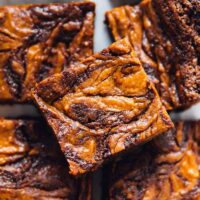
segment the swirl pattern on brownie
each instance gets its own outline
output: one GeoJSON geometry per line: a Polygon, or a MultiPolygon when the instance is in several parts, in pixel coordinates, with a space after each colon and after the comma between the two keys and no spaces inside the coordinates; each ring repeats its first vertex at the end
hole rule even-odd
{"type": "Polygon", "coordinates": [[[53,129],[67,160],[70,164],[70,169],[72,174],[79,174],[95,169],[111,156],[121,152],[131,147],[147,141],[159,134],[173,127],[172,123],[165,109],[162,104],[153,84],[149,80],[140,63],[127,38],[126,38],[110,45],[107,49],[86,59],[79,64],[47,79],[38,84],[33,94],[37,104],[47,119],[48,122],[53,129]]]}
{"type": "Polygon", "coordinates": [[[111,28],[112,34],[115,40],[128,36],[131,43],[142,63],[146,72],[150,78],[155,84],[161,98],[166,108],[170,110],[175,108],[189,106],[199,101],[200,97],[200,69],[198,60],[199,58],[199,48],[198,17],[200,8],[200,4],[198,0],[180,2],[179,0],[171,1],[144,0],[139,4],[135,6],[124,6],[112,9],[106,13],[106,16],[109,27],[111,28]]]}
{"type": "Polygon", "coordinates": [[[93,50],[93,26],[95,5],[91,2],[84,2],[80,3],[76,3],[29,5],[13,6],[6,6],[0,7],[0,89],[0,102],[22,102],[30,100],[30,90],[34,87],[36,83],[53,74],[60,72],[69,65],[71,65],[92,54],[93,50]]]}
{"type": "Polygon", "coordinates": [[[73,200],[77,199],[79,194],[78,189],[78,182],[70,177],[67,171],[66,163],[53,135],[44,127],[46,125],[34,120],[14,120],[0,119],[0,192],[0,199],[4,200],[7,199],[55,199],[62,200],[66,199],[73,200]]]}
{"type": "Polygon", "coordinates": [[[107,195],[106,199],[113,200],[117,200],[121,199],[128,200],[143,200],[141,199],[156,200],[170,199],[177,200],[195,200],[200,198],[200,188],[199,157],[198,146],[194,135],[200,134],[199,130],[200,124],[199,122],[178,122],[176,125],[176,131],[171,131],[156,138],[152,142],[147,144],[135,154],[134,153],[109,166],[105,172],[105,183],[107,180],[107,186],[106,190],[107,195]]]}

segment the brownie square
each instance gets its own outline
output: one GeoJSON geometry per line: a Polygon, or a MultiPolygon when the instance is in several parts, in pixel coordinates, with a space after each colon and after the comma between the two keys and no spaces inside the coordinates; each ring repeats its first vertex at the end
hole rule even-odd
{"type": "Polygon", "coordinates": [[[61,73],[48,78],[38,84],[33,93],[33,97],[52,128],[57,138],[63,152],[70,166],[70,173],[76,175],[91,171],[102,165],[106,160],[117,154],[147,141],[155,136],[172,128],[173,124],[170,119],[153,85],[144,71],[140,62],[130,44],[128,39],[126,38],[112,44],[106,49],[86,59],[79,64],[67,69],[61,73]]]}
{"type": "Polygon", "coordinates": [[[179,0],[172,1],[156,0],[146,0],[135,6],[124,6],[112,9],[106,13],[106,18],[115,40],[128,36],[131,43],[137,54],[140,58],[145,70],[149,77],[155,84],[163,103],[168,110],[190,106],[200,100],[200,68],[198,60],[200,56],[200,37],[198,33],[198,18],[200,7],[200,2],[197,0],[191,1],[187,0],[183,2],[179,0]]]}
{"type": "Polygon", "coordinates": [[[4,6],[0,8],[0,102],[27,102],[30,98],[30,92],[36,83],[53,74],[60,72],[65,68],[78,62],[83,58],[87,57],[93,53],[93,28],[95,3],[89,2],[80,2],[78,3],[48,4],[34,5],[4,6]]]}
{"type": "Polygon", "coordinates": [[[87,180],[86,179],[78,180],[73,179],[68,173],[68,169],[65,160],[53,135],[50,134],[49,130],[45,128],[45,124],[35,120],[20,120],[2,119],[1,117],[0,122],[0,200],[11,199],[62,199],[77,200],[79,195],[84,199],[86,198],[80,191],[86,194],[83,183],[87,180]],[[83,188],[79,188],[81,183],[83,188]]]}
{"type": "Polygon", "coordinates": [[[104,171],[104,194],[106,194],[103,199],[114,200],[140,200],[144,199],[155,200],[171,199],[176,200],[180,199],[185,200],[195,200],[200,198],[200,186],[199,159],[198,146],[194,136],[200,133],[200,122],[179,122],[175,124],[176,131],[170,131],[155,138],[152,142],[145,145],[136,153],[131,154],[125,158],[119,160],[107,167],[104,171]]]}

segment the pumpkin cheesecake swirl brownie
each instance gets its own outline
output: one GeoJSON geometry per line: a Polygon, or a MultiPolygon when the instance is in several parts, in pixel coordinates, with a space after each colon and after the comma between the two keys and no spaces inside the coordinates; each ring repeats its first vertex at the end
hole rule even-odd
{"type": "Polygon", "coordinates": [[[161,0],[143,0],[141,3],[133,7],[131,6],[124,6],[112,9],[106,13],[106,18],[115,40],[118,40],[126,36],[128,36],[131,43],[142,63],[146,72],[150,78],[155,84],[164,105],[168,110],[192,105],[200,100],[200,68],[199,64],[200,50],[200,38],[198,26],[198,19],[200,8],[200,2],[196,0],[191,1],[187,0],[183,2],[178,0],[173,1],[169,0],[165,1],[161,0]]]}
{"type": "Polygon", "coordinates": [[[172,128],[173,125],[153,85],[149,80],[127,38],[112,44],[106,49],[86,59],[79,64],[67,69],[61,73],[48,78],[38,84],[33,93],[33,97],[52,128],[57,138],[63,152],[70,166],[70,172],[75,175],[80,174],[94,170],[112,156],[145,142],[149,140],[155,136],[172,128]]]}
{"type": "Polygon", "coordinates": [[[30,90],[34,87],[36,83],[51,75],[62,71],[66,67],[80,61],[81,59],[91,55],[93,51],[93,25],[95,4],[91,2],[81,2],[80,3],[76,3],[29,5],[9,6],[0,7],[0,102],[27,102],[30,98],[30,90]]]}
{"type": "Polygon", "coordinates": [[[45,124],[35,120],[11,120],[1,118],[0,121],[0,199],[3,200],[8,199],[25,200],[29,199],[34,200],[75,200],[79,199],[82,200],[86,198],[87,190],[83,184],[87,179],[77,180],[74,179],[67,173],[68,169],[66,166],[65,160],[55,139],[45,127],[45,124]],[[81,188],[79,188],[81,183],[81,188]]]}
{"type": "Polygon", "coordinates": [[[162,199],[171,200],[169,199],[178,200],[196,200],[200,198],[200,184],[199,159],[198,146],[194,136],[198,134],[200,136],[200,122],[179,122],[175,124],[176,131],[170,131],[155,138],[152,142],[145,145],[136,153],[128,156],[112,164],[105,169],[104,174],[104,180],[107,186],[105,191],[106,195],[103,199],[114,200],[142,200],[146,199],[151,200],[164,200],[162,199]]]}

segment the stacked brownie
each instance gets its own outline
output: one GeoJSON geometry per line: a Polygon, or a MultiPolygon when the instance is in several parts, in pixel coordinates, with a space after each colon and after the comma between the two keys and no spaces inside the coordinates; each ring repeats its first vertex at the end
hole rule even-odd
{"type": "Polygon", "coordinates": [[[92,185],[90,176],[85,174],[94,171],[109,161],[104,169],[103,178],[105,183],[102,187],[104,191],[103,199],[158,200],[200,199],[200,175],[199,171],[200,159],[200,126],[199,122],[179,122],[173,123],[166,110],[182,109],[192,105],[200,100],[200,37],[199,30],[200,2],[196,0],[175,1],[167,0],[144,0],[132,7],[128,5],[112,9],[106,13],[106,20],[116,41],[100,52],[93,54],[93,44],[95,4],[91,2],[11,6],[0,7],[0,102],[24,103],[32,102],[38,107],[47,123],[25,119],[0,119],[0,199],[53,199],[88,200],[92,199],[92,185]]]}
{"type": "Polygon", "coordinates": [[[77,175],[94,170],[112,156],[123,152],[131,147],[134,147],[151,139],[161,133],[162,133],[174,127],[156,91],[154,86],[147,76],[143,69],[141,64],[127,38],[125,38],[112,44],[106,49],[89,57],[71,68],[67,69],[61,73],[50,77],[39,83],[33,93],[36,102],[52,128],[57,138],[63,152],[69,164],[71,173],[77,175]]]}

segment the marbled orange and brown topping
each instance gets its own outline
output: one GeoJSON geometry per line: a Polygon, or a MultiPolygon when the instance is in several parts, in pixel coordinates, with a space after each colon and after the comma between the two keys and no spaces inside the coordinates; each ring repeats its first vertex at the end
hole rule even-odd
{"type": "Polygon", "coordinates": [[[108,199],[111,200],[165,200],[163,199],[170,200],[170,199],[177,200],[196,200],[200,198],[200,184],[199,159],[198,146],[194,136],[200,133],[198,128],[200,124],[199,122],[178,122],[176,125],[176,132],[169,132],[160,136],[144,146],[139,152],[128,156],[120,161],[116,162],[109,168],[105,174],[105,179],[108,180],[108,199]]]}
{"type": "Polygon", "coordinates": [[[107,49],[86,59],[72,68],[67,69],[63,72],[55,75],[39,83],[33,94],[37,104],[45,116],[48,122],[53,129],[67,160],[70,165],[70,172],[75,175],[90,171],[95,169],[103,163],[106,159],[131,147],[147,141],[159,134],[174,127],[165,109],[162,104],[153,84],[149,80],[127,38],[126,38],[110,45],[107,49]]]}
{"type": "Polygon", "coordinates": [[[132,45],[140,59],[145,70],[149,77],[155,84],[162,101],[166,108],[170,110],[180,107],[188,106],[195,103],[200,100],[200,68],[198,60],[200,56],[199,44],[200,38],[198,31],[198,18],[200,7],[200,2],[196,0],[191,1],[187,0],[183,2],[178,0],[173,1],[153,0],[143,0],[141,3],[133,7],[131,6],[124,6],[112,9],[106,13],[107,22],[112,32],[114,39],[118,40],[126,36],[128,36],[132,45]]]}
{"type": "Polygon", "coordinates": [[[0,119],[0,200],[11,199],[35,200],[53,199],[63,200],[65,199],[74,200],[78,198],[78,186],[76,181],[68,175],[65,161],[57,143],[54,137],[49,133],[44,124],[34,120],[12,120],[0,119]]]}
{"type": "Polygon", "coordinates": [[[0,102],[23,102],[30,99],[30,92],[36,83],[53,74],[60,72],[69,65],[72,65],[84,58],[85,58],[91,55],[93,51],[93,26],[95,5],[91,2],[84,2],[80,3],[49,4],[33,5],[11,6],[0,7],[0,89],[0,102]]]}

